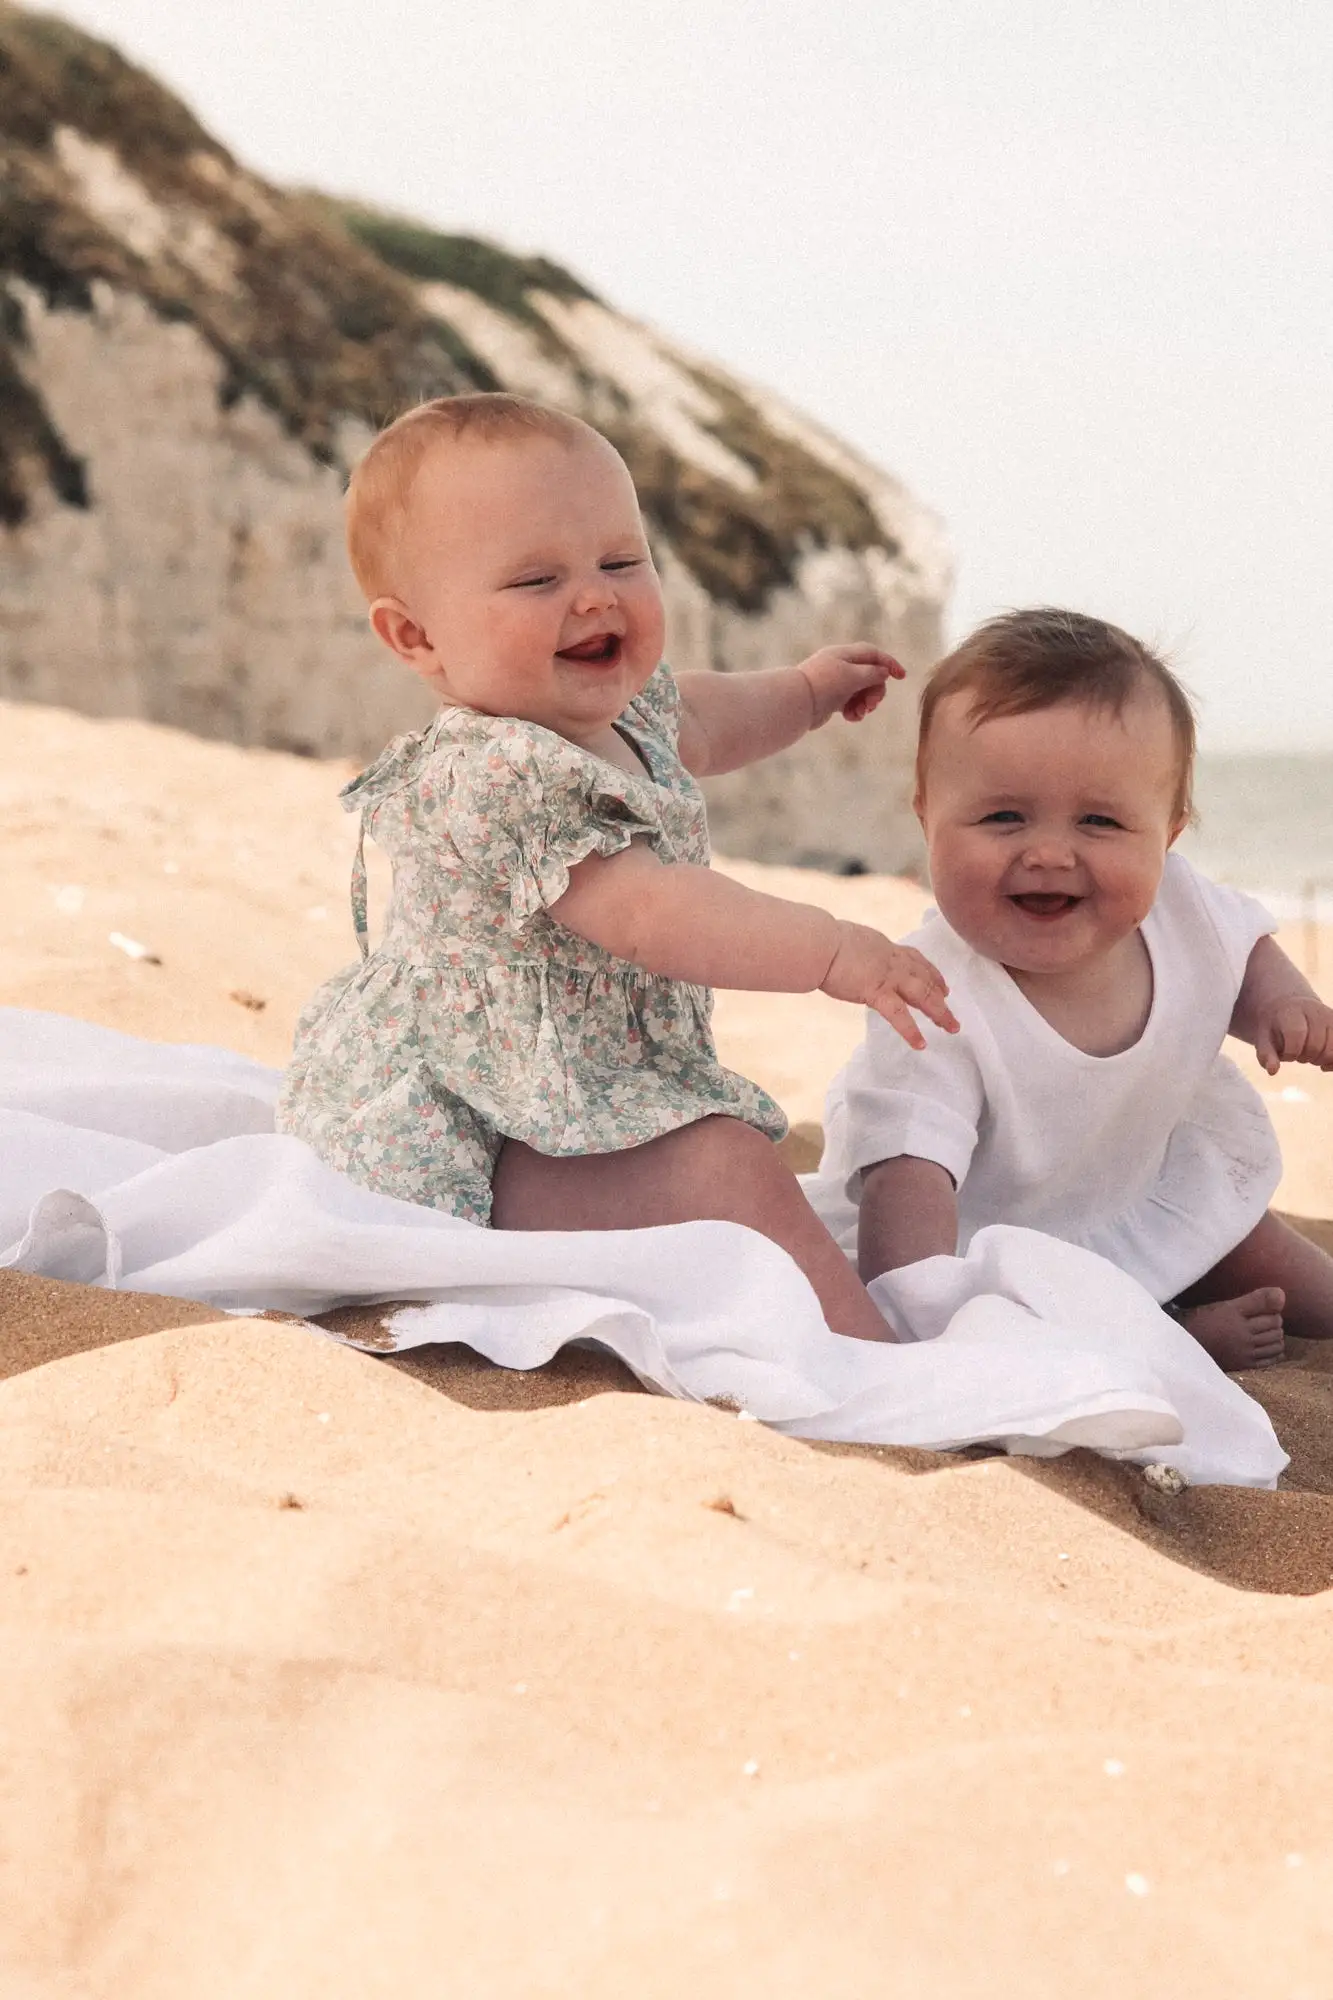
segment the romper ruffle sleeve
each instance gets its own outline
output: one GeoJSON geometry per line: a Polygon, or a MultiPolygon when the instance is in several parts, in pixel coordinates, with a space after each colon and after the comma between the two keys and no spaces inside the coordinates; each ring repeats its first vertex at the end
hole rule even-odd
{"type": "Polygon", "coordinates": [[[611,856],[627,848],[636,837],[657,844],[658,819],[644,801],[644,784],[546,732],[513,723],[486,742],[457,755],[437,757],[423,774],[420,795],[423,814],[454,847],[463,865],[492,894],[497,922],[522,926],[565,894],[573,867],[594,855],[611,856]]]}

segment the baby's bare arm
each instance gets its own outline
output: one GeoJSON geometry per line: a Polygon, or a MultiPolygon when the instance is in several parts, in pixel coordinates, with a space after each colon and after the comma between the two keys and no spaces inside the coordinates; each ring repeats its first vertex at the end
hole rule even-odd
{"type": "Polygon", "coordinates": [[[954,1183],[944,1168],[933,1162],[911,1156],[901,1156],[875,1164],[864,1172],[859,1216],[858,1265],[862,1282],[937,1254],[955,1255],[957,1247],[957,1202],[954,1183]]]}
{"type": "Polygon", "coordinates": [[[1248,961],[1242,986],[1231,1018],[1230,1033],[1253,1046],[1261,1064],[1268,1073],[1275,1075],[1282,1061],[1306,1061],[1326,1069],[1333,1068],[1333,1011],[1323,1002],[1306,979],[1269,935],[1257,940],[1248,961]]]}
{"type": "Polygon", "coordinates": [[[800,740],[812,728],[813,704],[810,686],[798,667],[762,671],[730,673],[703,671],[684,671],[676,678],[682,702],[679,753],[684,766],[696,777],[718,775],[774,754],[800,740]]]}
{"type": "Polygon", "coordinates": [[[758,990],[809,991],[818,987],[838,949],[838,923],[827,911],[753,892],[704,866],[664,865],[647,845],[636,841],[626,851],[610,857],[592,856],[570,870],[570,887],[549,909],[555,920],[597,945],[652,972],[691,983],[758,990]]]}
{"type": "Polygon", "coordinates": [[[735,673],[687,671],[677,677],[682,706],[679,747],[682,763],[696,776],[719,775],[776,754],[840,713],[850,722],[862,721],[882,701],[887,680],[903,678],[904,669],[882,650],[867,644],[825,647],[793,668],[735,673]]]}
{"type": "Polygon", "coordinates": [[[869,929],[839,921],[821,909],[752,891],[702,866],[664,865],[647,845],[637,841],[619,855],[590,857],[570,870],[570,888],[550,907],[550,915],[575,933],[653,973],[695,984],[747,990],[800,992],[823,988],[838,998],[874,1007],[917,1047],[924,1043],[907,1009],[914,1007],[946,1030],[957,1031],[940,974],[924,958],[869,929]]]}

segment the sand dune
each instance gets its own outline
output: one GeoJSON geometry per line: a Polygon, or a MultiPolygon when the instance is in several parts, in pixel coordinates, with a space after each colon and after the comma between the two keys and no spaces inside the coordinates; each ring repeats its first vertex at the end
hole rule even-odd
{"type": "Polygon", "coordinates": [[[1333,1902],[1332,1542],[1315,1496],[1206,1490],[1165,1501],[1127,1471],[1088,1457],[1043,1467],[804,1447],[712,1410],[608,1390],[593,1374],[580,1401],[542,1408],[470,1408],[481,1367],[454,1369],[451,1394],[284,1325],[228,1322],[154,1333],[14,1375],[0,1388],[0,1589],[9,1756],[0,1791],[0,1834],[14,1874],[8,1944],[14,1992],[166,1996],[746,1992],[920,1995],[1001,1991],[1119,1993],[1129,1964],[1211,1997],[1326,1990],[1333,1902]]]}
{"type": "MultiPolygon", "coordinates": [[[[1148,1982],[1187,2000],[1323,2000],[1333,1983],[1333,1350],[1305,1344],[1284,1367],[1251,1379],[1294,1459],[1278,1494],[1205,1488],[1168,1499],[1132,1471],[1079,1453],[1049,1464],[804,1445],[716,1410],[646,1396],[608,1359],[571,1353],[534,1375],[508,1375],[455,1348],[379,1362],[275,1321],[214,1322],[207,1308],[0,1274],[0,1993],[25,2000],[601,1995],[1108,1996],[1148,1982]]],[[[34,709],[0,709],[0,829],[11,857],[10,932],[0,1003],[50,1007],[163,1038],[215,1040],[279,1062],[299,1000],[344,954],[348,830],[332,806],[328,767],[34,709]],[[136,962],[106,940],[113,929],[149,945],[163,963],[136,962]]],[[[832,1002],[730,996],[718,1010],[727,1054],[807,1118],[858,1029],[832,1002]]],[[[1328,1080],[1288,1071],[1274,1105],[1291,1162],[1282,1200],[1302,1215],[1333,1214],[1328,1080]]],[[[836,882],[745,869],[766,882],[904,929],[923,899],[905,883],[836,882]]]]}

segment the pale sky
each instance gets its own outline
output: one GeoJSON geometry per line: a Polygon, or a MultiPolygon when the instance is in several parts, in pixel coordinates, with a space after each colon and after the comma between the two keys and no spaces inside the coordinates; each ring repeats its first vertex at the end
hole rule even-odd
{"type": "Polygon", "coordinates": [[[929,6],[824,0],[278,0],[72,0],[58,9],[154,70],[244,162],[272,179],[361,196],[565,264],[610,303],[782,394],[897,475],[946,519],[957,555],[954,631],[1005,605],[1054,601],[1105,615],[1168,647],[1203,705],[1205,749],[1333,749],[1333,10],[1320,0],[932,0],[929,6]]]}

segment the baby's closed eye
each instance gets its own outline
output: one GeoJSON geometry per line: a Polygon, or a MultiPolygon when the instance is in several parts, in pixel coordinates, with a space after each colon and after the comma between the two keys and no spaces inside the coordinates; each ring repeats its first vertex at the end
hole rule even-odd
{"type": "MultiPolygon", "coordinates": [[[[519,590],[528,590],[549,586],[561,580],[557,572],[544,571],[539,573],[513,578],[507,588],[519,590]]],[[[644,566],[646,558],[638,555],[603,559],[598,567],[606,573],[616,573],[644,566]]]]}

